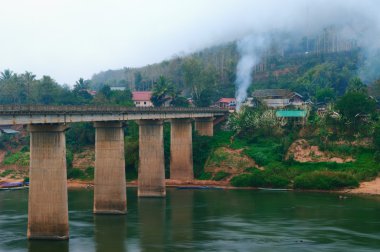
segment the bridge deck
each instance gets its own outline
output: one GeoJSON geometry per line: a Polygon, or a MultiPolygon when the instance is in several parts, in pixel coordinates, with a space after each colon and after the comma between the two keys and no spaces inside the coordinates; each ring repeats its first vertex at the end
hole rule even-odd
{"type": "Polygon", "coordinates": [[[63,123],[82,122],[107,121],[120,121],[133,120],[156,119],[192,118],[222,116],[228,113],[228,110],[215,108],[175,108],[171,107],[157,108],[144,108],[113,106],[54,106],[32,105],[0,105],[0,125],[19,124],[63,123]]]}

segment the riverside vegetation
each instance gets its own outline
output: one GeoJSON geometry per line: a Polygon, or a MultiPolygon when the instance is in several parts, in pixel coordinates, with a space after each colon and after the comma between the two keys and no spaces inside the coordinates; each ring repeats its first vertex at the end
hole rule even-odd
{"type": "MultiPolygon", "coordinates": [[[[307,124],[301,127],[292,121],[278,121],[273,111],[264,106],[254,109],[247,108],[230,116],[226,126],[221,129],[216,129],[214,137],[199,136],[193,131],[193,151],[194,173],[196,179],[210,179],[218,181],[227,181],[234,186],[242,186],[311,189],[333,189],[358,186],[359,182],[373,179],[378,175],[380,156],[380,125],[376,108],[376,98],[380,97],[380,80],[376,79],[366,80],[366,86],[358,76],[359,66],[364,57],[359,47],[349,51],[334,53],[269,55],[262,68],[256,69],[250,91],[260,88],[286,88],[298,92],[313,103],[309,110],[307,124]],[[333,157],[347,157],[348,162],[339,163],[318,161],[318,154],[312,153],[316,162],[301,162],[289,150],[292,144],[300,139],[333,157]],[[324,103],[326,108],[324,115],[319,115],[316,110],[319,103],[324,103]],[[212,169],[212,166],[228,166],[232,169],[212,169]]],[[[170,97],[172,106],[187,106],[186,97],[191,97],[196,106],[208,106],[222,97],[231,97],[234,93],[235,70],[238,59],[236,44],[231,44],[212,48],[187,56],[181,57],[139,69],[129,69],[110,71],[95,75],[91,80],[79,79],[72,89],[64,85],[60,85],[47,75],[37,80],[35,75],[29,72],[17,74],[7,69],[0,73],[0,104],[91,105],[112,105],[133,106],[130,90],[154,90],[153,97],[156,105],[161,105],[170,97]],[[126,91],[111,90],[110,86],[126,86],[126,91]],[[89,89],[96,89],[96,95],[90,95],[89,89]]],[[[66,134],[67,140],[67,164],[68,178],[92,180],[94,175],[93,154],[95,130],[90,123],[72,124],[66,134]],[[74,156],[88,148],[93,149],[87,167],[76,167],[74,156]]],[[[27,172],[20,175],[9,166],[23,167],[27,170],[29,153],[29,136],[12,137],[3,134],[0,138],[1,177],[22,176],[27,177],[27,172]]],[[[138,155],[138,126],[133,122],[128,122],[125,129],[126,177],[130,180],[137,179],[138,155]]],[[[170,177],[170,124],[164,124],[165,169],[166,177],[170,177]]]]}

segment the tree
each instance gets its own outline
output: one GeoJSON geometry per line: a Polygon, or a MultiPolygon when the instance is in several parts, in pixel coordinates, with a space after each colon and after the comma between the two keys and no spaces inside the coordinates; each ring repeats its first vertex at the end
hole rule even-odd
{"type": "Polygon", "coordinates": [[[158,81],[154,84],[153,89],[153,91],[151,99],[152,102],[155,107],[160,107],[167,101],[171,99],[169,95],[173,93],[173,87],[172,83],[168,82],[163,76],[160,76],[158,81]]]}
{"type": "Polygon", "coordinates": [[[367,86],[363,83],[359,77],[355,77],[351,79],[350,79],[346,92],[354,92],[367,94],[368,90],[367,86]]]}
{"type": "Polygon", "coordinates": [[[4,70],[0,75],[0,80],[3,80],[4,81],[12,79],[13,76],[14,78],[14,74],[13,71],[12,71],[8,69],[4,70]]]}
{"type": "Polygon", "coordinates": [[[371,98],[367,95],[361,92],[348,92],[337,102],[336,107],[342,116],[342,120],[346,128],[350,134],[357,133],[362,125],[364,126],[371,116],[375,115],[376,109],[376,102],[371,98]]]}

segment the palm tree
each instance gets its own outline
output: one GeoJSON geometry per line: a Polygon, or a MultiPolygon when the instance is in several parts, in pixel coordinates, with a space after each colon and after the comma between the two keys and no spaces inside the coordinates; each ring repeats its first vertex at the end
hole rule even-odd
{"type": "Polygon", "coordinates": [[[9,70],[10,69],[5,69],[0,75],[0,80],[10,80],[14,75],[13,71],[9,70]]]}
{"type": "Polygon", "coordinates": [[[166,81],[166,79],[162,76],[160,76],[158,81],[154,84],[153,89],[151,100],[155,107],[159,107],[163,105],[166,101],[170,99],[169,95],[173,93],[173,85],[170,83],[166,81]]]}
{"type": "Polygon", "coordinates": [[[27,86],[27,104],[31,103],[30,102],[30,85],[35,79],[36,75],[35,75],[31,72],[26,71],[24,72],[26,73],[22,74],[22,78],[23,78],[27,86]]]}

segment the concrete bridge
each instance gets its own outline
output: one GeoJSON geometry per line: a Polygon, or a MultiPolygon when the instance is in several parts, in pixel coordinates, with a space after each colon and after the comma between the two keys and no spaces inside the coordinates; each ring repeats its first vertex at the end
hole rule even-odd
{"type": "Polygon", "coordinates": [[[66,149],[65,132],[68,128],[68,124],[78,122],[93,122],[96,131],[95,144],[95,168],[93,213],[98,214],[123,214],[127,213],[125,171],[123,122],[129,120],[136,120],[139,125],[139,149],[138,197],[162,197],[166,196],[165,181],[163,137],[163,120],[171,121],[171,144],[170,173],[172,179],[187,180],[193,180],[192,134],[192,120],[195,119],[195,130],[201,135],[213,136],[213,119],[227,115],[227,110],[208,108],[136,108],[105,106],[37,106],[15,105],[1,105],[0,110],[0,125],[21,124],[27,125],[30,133],[30,180],[28,208],[28,230],[27,235],[29,239],[69,239],[67,190],[66,159],[66,149]]]}

